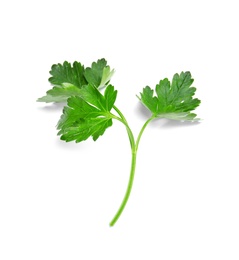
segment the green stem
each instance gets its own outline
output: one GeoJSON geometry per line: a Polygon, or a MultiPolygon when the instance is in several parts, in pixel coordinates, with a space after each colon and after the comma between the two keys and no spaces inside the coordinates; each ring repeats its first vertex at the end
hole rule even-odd
{"type": "Polygon", "coordinates": [[[114,105],[113,107],[115,111],[116,111],[123,121],[127,123],[128,124],[126,119],[120,110],[114,105]]]}
{"type": "Polygon", "coordinates": [[[136,152],[138,149],[139,143],[142,135],[147,125],[154,119],[156,118],[153,116],[151,116],[145,123],[141,129],[138,135],[136,142],[136,152]]]}
{"type": "Polygon", "coordinates": [[[120,118],[116,116],[112,115],[112,117],[118,120],[123,123],[126,127],[130,142],[131,146],[131,151],[132,155],[131,166],[130,175],[127,188],[122,202],[117,212],[110,223],[110,226],[112,226],[116,223],[123,211],[126,205],[130,195],[132,189],[134,178],[136,166],[136,161],[138,146],[142,135],[146,127],[154,118],[153,116],[149,119],[146,121],[141,130],[139,133],[136,143],[132,132],[125,118],[121,112],[118,108],[114,106],[115,111],[117,112],[120,117],[120,118]]]}
{"type": "Polygon", "coordinates": [[[126,129],[128,134],[131,147],[132,150],[135,145],[135,142],[133,134],[131,129],[130,128],[126,119],[120,110],[114,105],[113,107],[116,112],[117,112],[120,117],[121,120],[118,121],[121,121],[126,127],[126,129]]]}
{"type": "Polygon", "coordinates": [[[128,184],[125,195],[121,204],[117,212],[114,217],[110,223],[110,226],[113,226],[117,221],[124,209],[126,205],[130,195],[132,189],[134,177],[136,165],[136,159],[137,153],[136,151],[132,151],[132,155],[131,168],[130,175],[129,179],[128,184]]]}

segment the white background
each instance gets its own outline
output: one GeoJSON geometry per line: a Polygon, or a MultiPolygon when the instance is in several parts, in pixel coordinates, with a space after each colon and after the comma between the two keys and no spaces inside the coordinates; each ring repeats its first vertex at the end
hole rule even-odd
{"type": "Polygon", "coordinates": [[[149,259],[154,260],[213,260],[239,260],[239,225],[238,106],[239,37],[238,32],[239,19],[237,1],[139,1],[80,1],[15,1],[0,2],[0,29],[1,112],[0,145],[1,153],[0,176],[0,260],[55,260],[75,259],[92,260],[98,259],[113,260],[149,259]],[[93,61],[105,57],[111,67],[117,69],[112,82],[119,91],[116,105],[122,110],[136,135],[146,118],[147,114],[135,96],[147,85],[153,87],[164,77],[172,78],[173,73],[190,70],[195,80],[193,85],[198,88],[196,96],[203,101],[196,114],[204,120],[199,124],[176,123],[163,120],[154,122],[145,130],[139,150],[135,181],[130,199],[125,210],[116,225],[111,229],[108,224],[119,206],[124,194],[128,180],[130,163],[130,149],[125,128],[116,122],[95,143],[91,140],[77,144],[60,142],[55,128],[63,106],[35,102],[37,98],[43,96],[50,87],[48,80],[51,65],[66,60],[70,62],[77,60],[88,66],[93,61]]]}

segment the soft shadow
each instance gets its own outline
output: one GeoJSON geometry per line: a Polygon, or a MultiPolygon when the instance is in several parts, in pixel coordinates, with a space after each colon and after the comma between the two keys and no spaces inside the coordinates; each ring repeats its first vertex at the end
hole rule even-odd
{"type": "Polygon", "coordinates": [[[71,150],[77,151],[75,150],[79,151],[81,150],[83,151],[88,150],[87,146],[89,147],[89,143],[88,146],[87,144],[83,142],[79,143],[73,142],[75,141],[70,142],[66,142],[60,139],[60,136],[58,136],[58,137],[55,141],[56,146],[60,149],[68,150],[73,151],[71,150]]]}
{"type": "Polygon", "coordinates": [[[40,107],[37,108],[44,111],[52,112],[50,111],[62,111],[64,106],[65,106],[65,103],[53,103],[46,105],[45,103],[44,106],[40,107]]]}
{"type": "Polygon", "coordinates": [[[172,120],[163,118],[161,119],[156,119],[151,122],[151,126],[154,127],[159,127],[163,129],[168,129],[178,127],[190,127],[195,126],[200,124],[200,122],[199,121],[193,122],[188,121],[184,121],[172,120]]]}
{"type": "Polygon", "coordinates": [[[135,110],[136,112],[139,116],[140,117],[145,120],[147,120],[151,115],[151,113],[142,103],[138,102],[136,107],[135,110]]]}

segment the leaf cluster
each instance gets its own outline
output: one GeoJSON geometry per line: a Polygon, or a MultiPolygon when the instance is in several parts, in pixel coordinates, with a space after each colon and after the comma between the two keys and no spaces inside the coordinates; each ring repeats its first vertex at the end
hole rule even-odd
{"type": "Polygon", "coordinates": [[[148,86],[144,88],[139,98],[144,105],[149,109],[154,117],[172,119],[176,120],[197,121],[196,114],[190,112],[200,105],[200,100],[193,97],[197,88],[192,87],[193,80],[190,72],[181,72],[180,76],[177,72],[173,77],[172,83],[166,78],[160,81],[155,87],[155,91],[148,86]]]}
{"type": "Polygon", "coordinates": [[[59,63],[52,65],[50,72],[51,76],[48,80],[53,86],[53,88],[47,91],[45,96],[41,97],[36,101],[49,103],[50,102],[66,102],[68,98],[72,96],[76,96],[80,95],[81,91],[80,90],[86,85],[90,84],[96,88],[102,88],[108,85],[110,80],[114,73],[114,70],[111,70],[107,63],[106,59],[100,59],[96,62],[93,62],[91,66],[86,68],[81,63],[76,61],[72,64],[66,61],[62,64],[59,63]]]}
{"type": "Polygon", "coordinates": [[[117,92],[112,85],[108,85],[103,96],[96,88],[90,84],[81,89],[81,96],[74,96],[68,99],[67,106],[63,109],[63,113],[58,123],[59,135],[61,135],[61,139],[67,141],[73,141],[80,142],[87,139],[92,136],[94,141],[98,139],[98,137],[104,133],[106,129],[112,125],[112,115],[110,112],[113,106],[117,96],[117,92]]]}
{"type": "MultiPolygon", "coordinates": [[[[75,61],[72,66],[67,60],[62,64],[58,63],[53,65],[50,72],[51,76],[48,81],[53,85],[52,89],[48,90],[45,96],[38,99],[41,102],[67,102],[57,126],[62,140],[80,142],[85,140],[92,136],[93,140],[97,140],[99,136],[103,135],[106,129],[112,125],[112,119],[117,117],[110,112],[113,107],[117,96],[117,92],[112,85],[109,84],[111,78],[114,73],[107,64],[106,59],[99,59],[97,62],[93,62],[91,66],[86,68],[79,62],[75,61]],[[101,94],[100,89],[106,87],[104,94],[101,94]]],[[[190,72],[182,72],[179,74],[175,73],[171,83],[167,78],[160,80],[154,90],[148,86],[144,88],[138,97],[141,102],[152,113],[151,118],[166,118],[176,120],[197,121],[196,114],[191,112],[200,104],[200,100],[193,97],[197,88],[192,87],[193,80],[190,72]]]]}

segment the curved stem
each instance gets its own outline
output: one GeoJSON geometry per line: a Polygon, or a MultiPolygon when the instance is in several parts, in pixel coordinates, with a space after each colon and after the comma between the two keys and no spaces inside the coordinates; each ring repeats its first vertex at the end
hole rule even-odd
{"type": "Polygon", "coordinates": [[[124,117],[118,117],[113,114],[111,114],[111,118],[115,119],[119,121],[125,125],[128,135],[131,147],[131,149],[134,149],[135,145],[135,142],[134,137],[132,131],[124,117]]]}
{"type": "Polygon", "coordinates": [[[114,109],[118,114],[121,118],[123,120],[128,124],[126,119],[120,110],[114,105],[113,107],[114,109]]]}
{"type": "Polygon", "coordinates": [[[115,116],[112,114],[113,118],[118,120],[124,124],[127,130],[128,136],[130,141],[131,147],[132,156],[131,165],[130,175],[127,188],[122,202],[117,212],[113,218],[110,223],[110,226],[112,226],[116,223],[123,211],[126,205],[130,195],[132,189],[134,178],[136,166],[137,149],[142,135],[146,127],[154,118],[154,116],[150,117],[145,123],[141,129],[141,132],[140,130],[136,143],[132,132],[132,131],[127,122],[125,118],[121,112],[118,108],[114,106],[115,111],[117,112],[120,117],[115,116]]]}
{"type": "Polygon", "coordinates": [[[155,117],[153,116],[151,116],[145,123],[141,129],[138,135],[136,142],[136,152],[138,149],[139,143],[142,135],[146,127],[155,117]]]}
{"type": "Polygon", "coordinates": [[[113,226],[116,222],[120,216],[124,209],[126,205],[130,195],[133,184],[134,177],[136,165],[136,158],[137,152],[132,150],[132,155],[131,168],[129,180],[125,195],[121,204],[117,212],[114,217],[110,223],[110,226],[113,226]]]}
{"type": "Polygon", "coordinates": [[[113,107],[114,109],[118,114],[122,120],[122,121],[120,120],[126,127],[127,132],[129,137],[131,148],[132,150],[135,144],[134,137],[132,132],[128,124],[126,119],[120,110],[114,105],[113,107]]]}

